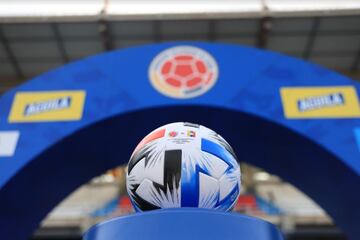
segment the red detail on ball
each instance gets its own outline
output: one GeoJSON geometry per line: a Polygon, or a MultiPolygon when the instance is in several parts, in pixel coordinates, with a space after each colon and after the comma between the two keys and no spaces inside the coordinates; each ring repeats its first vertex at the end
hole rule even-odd
{"type": "Polygon", "coordinates": [[[144,138],[142,140],[137,146],[134,151],[133,154],[139,149],[141,148],[148,143],[157,139],[164,137],[165,133],[165,129],[161,129],[156,131],[152,133],[151,133],[144,138]]]}

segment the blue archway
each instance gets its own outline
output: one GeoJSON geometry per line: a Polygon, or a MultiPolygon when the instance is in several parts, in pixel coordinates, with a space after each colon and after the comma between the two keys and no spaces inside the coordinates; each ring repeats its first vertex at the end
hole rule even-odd
{"type": "Polygon", "coordinates": [[[186,42],[154,45],[123,50],[101,55],[70,64],[40,76],[5,94],[0,100],[0,133],[16,133],[19,139],[2,137],[14,146],[14,153],[0,156],[0,235],[5,239],[26,239],[45,215],[60,201],[78,186],[109,168],[126,163],[132,149],[145,133],[165,123],[176,121],[196,122],[212,128],[223,135],[233,146],[240,159],[261,167],[280,176],[298,187],[322,206],[351,239],[358,239],[359,233],[360,211],[358,207],[360,200],[360,165],[356,134],[358,128],[360,112],[357,94],[360,86],[351,80],[315,65],[277,54],[238,46],[186,42]],[[218,68],[218,78],[213,87],[192,98],[173,98],[159,92],[149,80],[149,67],[153,59],[162,51],[180,45],[192,46],[206,51],[214,58],[218,68]]]}

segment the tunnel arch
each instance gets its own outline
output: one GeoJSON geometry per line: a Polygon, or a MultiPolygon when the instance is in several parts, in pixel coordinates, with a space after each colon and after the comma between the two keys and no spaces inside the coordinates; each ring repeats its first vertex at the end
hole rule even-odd
{"type": "MultiPolygon", "coordinates": [[[[265,120],[249,114],[218,108],[203,106],[172,106],[161,108],[154,108],[111,117],[79,130],[48,149],[26,166],[3,188],[2,193],[6,198],[1,198],[0,213],[8,212],[7,219],[9,238],[25,232],[30,233],[52,208],[75,189],[92,178],[111,168],[122,164],[126,164],[133,148],[146,133],[157,127],[170,122],[181,121],[191,121],[205,125],[221,133],[231,144],[241,160],[262,168],[281,177],[309,195],[313,199],[334,219],[348,221],[350,216],[355,222],[358,217],[349,206],[358,202],[360,198],[355,198],[350,190],[345,187],[360,183],[351,181],[356,174],[338,160],[335,156],[305,137],[299,134],[270,121],[265,120]],[[11,231],[14,223],[21,226],[26,226],[27,229],[11,231]],[[44,196],[42,200],[27,198],[33,194],[44,196]],[[13,199],[27,199],[25,204],[15,203],[13,199]],[[346,174],[339,176],[339,169],[346,170],[346,174]],[[236,127],[232,124],[233,120],[239,123],[236,127]],[[287,145],[287,151],[283,151],[283,145],[287,145]],[[27,218],[18,218],[25,213],[27,218]],[[114,133],[123,133],[123,137],[114,133]],[[332,186],[344,186],[337,189],[332,186]],[[341,204],[345,199],[348,204],[341,204]],[[277,159],[276,162],[267,159],[277,159]],[[339,206],[335,210],[334,205],[339,206]]],[[[18,239],[26,237],[20,235],[18,239]]]]}
{"type": "MultiPolygon", "coordinates": [[[[360,212],[357,206],[360,201],[360,173],[359,152],[355,130],[360,126],[359,115],[360,111],[357,95],[359,84],[320,67],[277,54],[239,46],[185,42],[161,44],[128,49],[100,55],[70,64],[40,76],[6,93],[0,100],[0,131],[18,131],[19,139],[13,156],[1,157],[0,166],[0,226],[0,234],[6,239],[26,239],[45,215],[61,200],[81,184],[104,171],[127,161],[134,146],[148,132],[163,124],[180,121],[196,122],[213,129],[226,138],[234,148],[239,158],[277,175],[290,182],[312,198],[328,213],[350,238],[355,240],[360,234],[357,224],[360,220],[360,212]],[[219,76],[213,87],[198,97],[182,99],[167,97],[153,87],[149,80],[149,66],[153,58],[166,49],[185,45],[203,49],[212,55],[218,64],[219,76]],[[287,113],[287,105],[295,95],[300,99],[321,96],[328,94],[347,100],[336,114],[330,108],[314,110],[315,115],[306,116],[300,111],[287,113]],[[27,106],[33,106],[47,100],[52,101],[59,98],[65,103],[75,101],[77,107],[62,115],[58,112],[26,118],[27,106]],[[290,95],[283,96],[283,89],[292,91],[290,95]]],[[[31,113],[36,113],[36,108],[32,108],[31,113]]]]}

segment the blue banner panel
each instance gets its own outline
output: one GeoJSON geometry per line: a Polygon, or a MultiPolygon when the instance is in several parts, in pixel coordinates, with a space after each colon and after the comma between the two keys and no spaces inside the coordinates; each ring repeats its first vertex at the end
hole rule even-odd
{"type": "Polygon", "coordinates": [[[103,54],[72,63],[39,76],[8,92],[0,98],[0,227],[1,239],[26,239],[51,209],[76,188],[93,177],[115,166],[126,164],[134,147],[148,132],[164,124],[182,121],[198,123],[213,129],[227,139],[240,159],[265,169],[292,183],[319,204],[347,234],[351,240],[356,240],[360,235],[360,210],[358,206],[360,199],[360,153],[355,132],[360,125],[359,84],[345,77],[318,66],[278,54],[240,46],[191,42],[174,42],[126,49],[103,54]]]}

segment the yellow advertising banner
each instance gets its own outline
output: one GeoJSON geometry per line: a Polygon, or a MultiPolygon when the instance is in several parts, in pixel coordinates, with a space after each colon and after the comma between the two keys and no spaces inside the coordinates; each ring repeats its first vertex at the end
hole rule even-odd
{"type": "Polygon", "coordinates": [[[358,98],[356,90],[353,86],[337,86],[335,87],[284,87],[280,89],[280,91],[285,117],[290,119],[305,118],[356,118],[360,117],[360,110],[358,98]]]}
{"type": "Polygon", "coordinates": [[[86,95],[85,91],[41,91],[37,92],[16,92],[9,117],[9,122],[35,122],[58,121],[71,121],[80,120],[82,117],[84,104],[86,95]]]}

